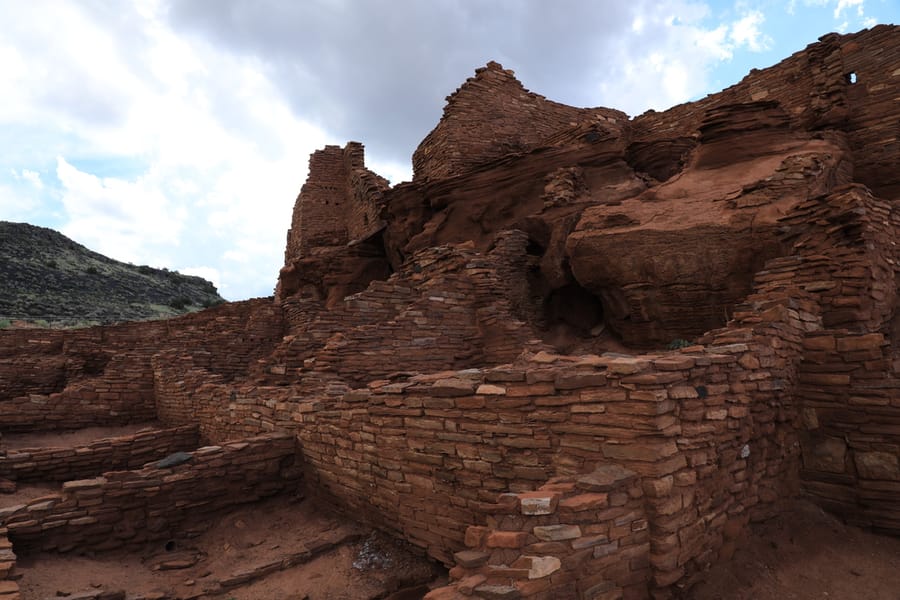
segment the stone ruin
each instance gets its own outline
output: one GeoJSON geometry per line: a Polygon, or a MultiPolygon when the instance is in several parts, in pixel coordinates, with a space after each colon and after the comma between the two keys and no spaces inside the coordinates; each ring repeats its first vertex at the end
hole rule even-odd
{"type": "Polygon", "coordinates": [[[450,568],[450,585],[428,593],[429,600],[476,598],[577,598],[603,600],[673,597],[712,564],[731,557],[750,523],[775,515],[794,497],[808,498],[852,524],[900,535],[900,328],[897,269],[900,264],[900,26],[879,26],[850,35],[830,34],[771,68],[751,71],[740,83],[704,99],[630,119],[617,110],[571,108],[530,92],[497,63],[488,63],[448,98],[443,117],[413,155],[414,179],[394,187],[364,166],[363,145],[331,146],[312,154],[308,179],[297,199],[275,297],[230,304],[173,320],[74,330],[20,330],[0,333],[0,431],[11,433],[160,420],[167,429],[68,449],[0,450],[0,479],[64,481],[60,494],[0,510],[0,599],[16,598],[15,553],[120,550],[176,534],[185,518],[301,487],[332,508],[410,542],[450,568]],[[162,467],[149,461],[203,445],[184,464],[162,467]]]}

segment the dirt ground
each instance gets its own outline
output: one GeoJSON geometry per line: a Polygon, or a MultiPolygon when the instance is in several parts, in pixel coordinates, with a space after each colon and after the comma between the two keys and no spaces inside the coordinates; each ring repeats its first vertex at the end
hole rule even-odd
{"type": "Polygon", "coordinates": [[[791,512],[755,526],[753,535],[729,562],[715,567],[705,574],[705,580],[685,592],[683,598],[693,600],[900,600],[900,539],[876,535],[848,526],[810,503],[799,501],[791,512]]]}
{"type": "Polygon", "coordinates": [[[62,487],[61,483],[27,483],[17,485],[14,493],[6,493],[0,494],[0,509],[24,504],[41,497],[59,493],[62,487]]]}
{"type": "Polygon", "coordinates": [[[0,448],[7,450],[18,450],[28,448],[41,448],[60,447],[69,448],[87,444],[101,439],[134,434],[140,431],[158,429],[164,427],[159,423],[150,422],[131,425],[108,427],[91,427],[75,430],[26,433],[12,433],[4,434],[0,440],[0,448]]]}
{"type": "MultiPolygon", "coordinates": [[[[222,598],[230,600],[362,600],[387,597],[392,593],[432,581],[442,576],[443,569],[383,535],[319,511],[307,500],[278,497],[239,509],[210,522],[208,529],[196,537],[161,541],[138,552],[82,556],[51,554],[20,556],[16,570],[23,576],[19,582],[23,600],[55,599],[95,590],[125,590],[130,598],[158,599],[222,598]],[[307,561],[286,569],[274,568],[265,574],[259,569],[287,561],[307,561]]],[[[196,529],[204,529],[206,524],[197,522],[196,529]]]]}

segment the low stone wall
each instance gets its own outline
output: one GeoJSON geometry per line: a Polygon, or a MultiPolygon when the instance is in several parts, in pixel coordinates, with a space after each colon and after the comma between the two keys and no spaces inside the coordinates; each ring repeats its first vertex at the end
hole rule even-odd
{"type": "Polygon", "coordinates": [[[187,462],[163,468],[156,463],[135,471],[113,471],[93,479],[70,481],[63,484],[62,492],[35,499],[23,505],[0,509],[0,527],[6,527],[17,552],[40,551],[99,551],[138,546],[149,541],[167,539],[184,530],[184,523],[201,516],[208,516],[224,509],[291,489],[298,484],[300,472],[295,463],[296,447],[292,437],[280,434],[270,434],[223,445],[206,447],[186,454],[187,462]]]}
{"type": "Polygon", "coordinates": [[[181,358],[185,357],[203,366],[210,375],[226,382],[245,376],[256,366],[256,359],[268,354],[282,335],[281,310],[269,299],[264,298],[224,305],[170,320],[128,323],[114,326],[67,330],[18,330],[0,331],[0,431],[40,431],[79,428],[98,425],[118,425],[156,419],[154,376],[151,360],[156,354],[168,357],[167,365],[177,378],[181,358]]]}
{"type": "Polygon", "coordinates": [[[483,507],[497,503],[500,494],[531,491],[549,476],[575,476],[618,463],[642,476],[643,504],[654,545],[649,556],[655,585],[664,588],[731,550],[728,544],[751,518],[768,517],[792,491],[784,482],[796,476],[798,457],[796,438],[790,435],[793,412],[788,395],[803,322],[796,310],[770,310],[768,322],[758,330],[728,331],[717,338],[731,343],[670,353],[635,357],[559,357],[541,353],[527,364],[372,382],[367,388],[299,404],[297,436],[310,469],[311,489],[355,516],[391,530],[450,565],[464,544],[468,526],[486,526],[483,507]]]}
{"type": "Polygon", "coordinates": [[[16,563],[16,556],[12,549],[12,545],[9,541],[7,535],[7,529],[4,527],[0,527],[0,600],[20,600],[19,587],[16,581],[11,579],[16,563]]]}
{"type": "Polygon", "coordinates": [[[155,420],[157,416],[154,400],[154,391],[148,368],[130,378],[126,373],[119,377],[106,377],[101,380],[81,382],[68,387],[64,391],[47,395],[33,394],[14,398],[0,404],[0,429],[9,432],[27,432],[77,429],[94,426],[116,426],[155,420]]]}
{"type": "Polygon", "coordinates": [[[97,440],[83,446],[67,448],[61,447],[29,448],[3,451],[0,445],[0,477],[21,482],[27,481],[58,482],[92,477],[111,470],[138,469],[151,460],[161,459],[174,452],[192,450],[199,445],[198,425],[188,425],[164,430],[151,430],[134,434],[97,440]]]}
{"type": "Polygon", "coordinates": [[[454,553],[456,566],[450,573],[456,584],[431,592],[426,598],[430,600],[450,599],[474,595],[479,598],[516,597],[541,598],[591,598],[597,600],[644,597],[650,573],[650,534],[642,500],[644,494],[640,480],[635,473],[615,465],[606,465],[583,477],[554,479],[532,492],[501,495],[497,504],[485,508],[487,526],[470,526],[464,535],[467,549],[454,553]]]}

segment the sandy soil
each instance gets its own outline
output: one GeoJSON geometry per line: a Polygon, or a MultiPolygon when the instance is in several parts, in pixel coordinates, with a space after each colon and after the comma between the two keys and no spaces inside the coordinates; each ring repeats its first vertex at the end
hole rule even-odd
{"type": "Polygon", "coordinates": [[[16,433],[4,434],[0,440],[0,449],[9,450],[16,450],[28,448],[39,448],[62,447],[69,448],[87,444],[100,439],[128,435],[147,429],[158,429],[164,427],[160,424],[153,422],[113,427],[92,427],[75,430],[27,433],[16,433]]]}
{"type": "Polygon", "coordinates": [[[798,502],[793,511],[756,526],[753,535],[728,563],[715,567],[705,574],[705,580],[683,593],[683,598],[693,600],[900,600],[900,539],[876,535],[848,526],[808,502],[798,502]]]}
{"type": "Polygon", "coordinates": [[[23,504],[40,497],[59,493],[62,487],[62,483],[51,483],[47,484],[39,483],[27,483],[17,485],[16,492],[9,494],[0,494],[0,508],[6,508],[23,504]]]}
{"type": "Polygon", "coordinates": [[[139,552],[83,556],[48,554],[20,557],[17,567],[23,599],[55,598],[92,590],[126,590],[129,595],[160,599],[223,598],[230,600],[343,600],[360,600],[383,597],[396,590],[433,580],[443,572],[431,562],[411,553],[409,549],[367,529],[318,510],[309,501],[286,497],[277,497],[237,510],[206,523],[197,522],[195,527],[206,531],[195,538],[182,537],[149,545],[139,552]],[[242,574],[253,573],[258,567],[292,559],[298,561],[311,552],[316,556],[307,562],[242,583],[242,574]]]}
{"type": "MultiPolygon", "coordinates": [[[[280,497],[234,511],[213,521],[209,529],[197,538],[163,541],[136,553],[81,557],[69,555],[40,555],[21,558],[19,565],[24,599],[42,600],[92,590],[127,590],[129,597],[168,599],[221,598],[228,600],[362,600],[380,598],[411,600],[421,598],[430,583],[435,586],[444,581],[445,571],[384,536],[315,509],[310,502],[280,497]],[[316,547],[323,548],[312,560],[239,584],[222,586],[229,578],[316,547]]],[[[807,502],[799,502],[791,513],[755,526],[753,534],[731,560],[706,572],[699,583],[679,593],[684,600],[900,600],[900,539],[879,536],[847,526],[807,502]]]]}

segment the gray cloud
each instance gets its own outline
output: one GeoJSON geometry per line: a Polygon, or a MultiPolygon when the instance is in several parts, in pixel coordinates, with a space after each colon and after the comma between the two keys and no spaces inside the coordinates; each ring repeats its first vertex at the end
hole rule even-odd
{"type": "Polygon", "coordinates": [[[243,0],[174,0],[169,7],[169,25],[181,33],[200,37],[226,51],[259,57],[271,70],[271,76],[296,112],[342,138],[364,141],[372,153],[390,161],[407,162],[414,147],[439,120],[445,97],[488,60],[497,60],[514,70],[526,86],[555,100],[586,106],[600,104],[599,88],[590,84],[612,67],[607,57],[613,56],[621,32],[628,31],[641,3],[559,1],[552,3],[532,1],[378,0],[331,2],[316,1],[290,2],[243,0]]]}

